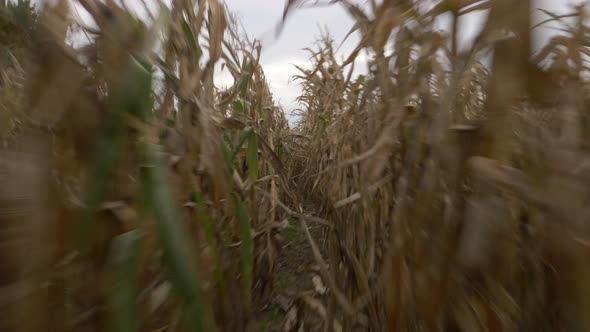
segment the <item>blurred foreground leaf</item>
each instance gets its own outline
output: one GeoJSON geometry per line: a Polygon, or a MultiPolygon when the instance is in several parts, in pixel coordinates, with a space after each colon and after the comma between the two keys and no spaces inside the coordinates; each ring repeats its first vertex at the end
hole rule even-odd
{"type": "Polygon", "coordinates": [[[242,251],[242,277],[245,296],[247,305],[250,305],[251,295],[253,260],[254,262],[253,253],[253,242],[251,232],[250,218],[244,205],[240,197],[237,193],[233,192],[232,196],[235,208],[237,212],[237,216],[240,227],[242,243],[241,247],[242,251]]]}
{"type": "Polygon", "coordinates": [[[164,263],[167,268],[177,296],[185,308],[184,316],[188,323],[191,331],[207,331],[206,327],[202,294],[197,277],[188,264],[195,261],[190,260],[187,253],[187,246],[179,224],[180,220],[175,203],[169,190],[156,146],[149,144],[144,147],[147,164],[143,173],[143,190],[146,201],[155,217],[162,246],[164,263]]]}
{"type": "Polygon", "coordinates": [[[114,282],[110,294],[110,313],[111,315],[110,330],[114,332],[130,332],[137,331],[138,326],[137,322],[136,301],[136,297],[137,289],[136,284],[137,260],[139,235],[136,231],[132,231],[118,236],[112,241],[111,256],[114,272],[114,282]]]}

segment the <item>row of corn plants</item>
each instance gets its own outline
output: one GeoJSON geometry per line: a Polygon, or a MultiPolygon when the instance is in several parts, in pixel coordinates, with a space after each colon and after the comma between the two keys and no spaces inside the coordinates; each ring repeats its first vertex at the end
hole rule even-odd
{"type": "MultiPolygon", "coordinates": [[[[356,21],[350,32],[360,35],[358,47],[341,59],[335,44],[327,35],[309,50],[311,63],[294,78],[301,86],[299,123],[296,128],[301,138],[289,145],[293,149],[290,171],[306,201],[329,223],[324,232],[325,253],[316,255],[328,293],[316,296],[315,308],[307,308],[310,316],[321,314],[323,331],[587,331],[590,327],[588,318],[590,282],[588,142],[587,56],[589,52],[587,14],[583,6],[571,7],[563,16],[533,7],[533,1],[394,1],[369,1],[365,4],[344,0],[332,5],[344,7],[356,21]],[[471,47],[461,52],[458,48],[461,33],[458,22],[463,15],[479,10],[490,10],[482,30],[471,47]],[[559,26],[562,34],[552,39],[533,55],[531,36],[549,23],[559,26]],[[436,31],[436,20],[443,15],[452,18],[450,33],[436,31]],[[534,27],[531,22],[532,11],[539,10],[548,18],[534,27]],[[358,72],[360,54],[370,55],[365,71],[358,72]]],[[[296,0],[286,10],[295,10],[296,0]]]]}
{"type": "Polygon", "coordinates": [[[247,37],[219,0],[134,2],[133,11],[118,1],[57,1],[34,10],[28,1],[19,0],[16,4],[2,2],[2,38],[13,37],[19,44],[6,43],[2,50],[2,113],[12,123],[2,128],[0,215],[1,310],[0,329],[15,331],[242,331],[252,324],[254,307],[271,294],[279,246],[277,234],[281,225],[276,205],[288,182],[284,167],[287,120],[271,96],[260,62],[260,43],[247,37]],[[234,83],[220,90],[214,83],[221,67],[232,75],[234,83]]]}

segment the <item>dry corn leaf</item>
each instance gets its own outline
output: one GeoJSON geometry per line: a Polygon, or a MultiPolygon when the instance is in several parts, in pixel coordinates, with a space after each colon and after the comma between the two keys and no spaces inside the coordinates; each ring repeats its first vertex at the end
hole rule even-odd
{"type": "Polygon", "coordinates": [[[318,294],[323,295],[326,293],[327,289],[327,288],[323,283],[320,276],[317,275],[313,275],[315,276],[312,276],[312,281],[315,290],[318,294]]]}

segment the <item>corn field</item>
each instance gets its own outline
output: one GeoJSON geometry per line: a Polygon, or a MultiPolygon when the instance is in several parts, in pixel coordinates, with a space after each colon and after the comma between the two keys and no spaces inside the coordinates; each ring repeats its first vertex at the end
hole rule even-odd
{"type": "Polygon", "coordinates": [[[116,0],[58,0],[34,5],[29,0],[1,1],[0,11],[0,331],[462,331],[590,331],[590,66],[589,10],[584,5],[572,6],[564,16],[536,7],[533,0],[335,0],[327,1],[287,0],[276,33],[299,7],[340,6],[355,20],[350,32],[360,37],[355,49],[343,58],[337,56],[340,43],[325,32],[307,49],[309,60],[291,80],[302,88],[294,125],[272,93],[261,62],[262,44],[244,31],[234,13],[220,0],[136,0],[149,16],[141,17],[116,0]],[[481,9],[489,11],[482,30],[468,50],[459,49],[459,18],[481,9]],[[533,52],[533,33],[545,23],[557,24],[563,32],[533,52]],[[214,84],[220,66],[234,78],[229,88],[214,84]],[[442,14],[451,17],[451,33],[439,32],[434,25],[442,14]],[[530,15],[539,10],[547,19],[534,26],[530,15]],[[96,25],[88,25],[77,13],[83,9],[96,25]],[[360,55],[369,55],[365,69],[358,70],[360,55]],[[88,41],[80,45],[71,41],[82,36],[88,41]]]}

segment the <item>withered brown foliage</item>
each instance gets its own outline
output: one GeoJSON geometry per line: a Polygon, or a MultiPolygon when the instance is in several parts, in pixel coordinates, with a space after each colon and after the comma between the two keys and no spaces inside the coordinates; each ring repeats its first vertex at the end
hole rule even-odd
{"type": "Polygon", "coordinates": [[[276,236],[280,224],[275,206],[286,180],[280,149],[288,122],[273,100],[259,63],[260,45],[244,37],[218,0],[197,1],[174,1],[170,7],[162,3],[152,16],[141,20],[113,1],[76,1],[61,1],[41,9],[23,58],[9,57],[10,65],[3,66],[3,85],[13,93],[2,93],[2,116],[17,124],[3,127],[1,210],[0,216],[2,312],[1,328],[13,331],[155,331],[160,330],[237,331],[246,329],[252,319],[252,304],[269,296],[279,246],[276,236]],[[236,81],[227,91],[219,91],[214,84],[215,67],[222,62],[236,81]],[[90,13],[96,28],[74,19],[81,9],[90,13]],[[76,49],[68,41],[77,30],[77,37],[88,41],[76,49]]]}
{"type": "Polygon", "coordinates": [[[279,233],[289,219],[298,221],[313,254],[312,289],[285,300],[284,331],[585,331],[590,329],[590,240],[587,205],[589,194],[588,42],[587,13],[582,5],[563,15],[543,12],[566,31],[532,54],[532,0],[441,0],[430,6],[419,0],[349,1],[287,1],[283,21],[299,6],[342,5],[356,21],[350,32],[360,34],[360,44],[342,60],[328,35],[310,49],[310,63],[293,79],[302,86],[298,124],[292,129],[273,97],[260,64],[261,44],[245,36],[220,0],[156,2],[159,8],[141,19],[116,1],[60,0],[33,13],[24,0],[16,7],[0,0],[1,30],[0,125],[0,331],[251,331],[259,308],[277,301],[275,285],[280,258],[286,259],[279,233]],[[477,10],[490,10],[484,28],[469,50],[458,50],[458,17],[477,10]],[[233,76],[234,85],[222,90],[213,83],[220,64],[233,76]],[[449,12],[453,20],[450,34],[435,31],[434,19],[449,12]],[[368,54],[367,74],[358,75],[359,54],[368,54]],[[80,9],[90,14],[96,26],[75,19],[80,9]],[[72,34],[85,40],[85,45],[72,47],[72,34]],[[322,228],[321,238],[309,230],[310,223],[322,228]],[[493,53],[491,65],[484,61],[493,53]]]}
{"type": "Polygon", "coordinates": [[[337,59],[332,41],[326,36],[310,51],[311,64],[296,77],[303,89],[298,131],[304,138],[294,148],[292,164],[300,192],[306,193],[332,227],[325,231],[326,258],[324,280],[330,294],[320,297],[322,311],[303,305],[307,311],[323,317],[325,330],[426,331],[587,331],[589,259],[587,149],[587,75],[588,31],[584,6],[579,6],[562,16],[546,12],[549,20],[562,22],[566,33],[555,38],[533,57],[531,49],[531,26],[532,1],[440,1],[427,11],[420,1],[369,1],[363,5],[345,0],[334,2],[348,10],[361,37],[358,47],[344,60],[337,59]],[[470,50],[459,52],[457,21],[462,14],[481,9],[491,10],[483,29],[470,50]],[[454,24],[450,34],[434,32],[434,18],[450,12],[454,24]],[[367,75],[355,75],[355,57],[364,52],[370,55],[367,75]],[[494,60],[488,67],[482,63],[492,51],[494,60]]]}

